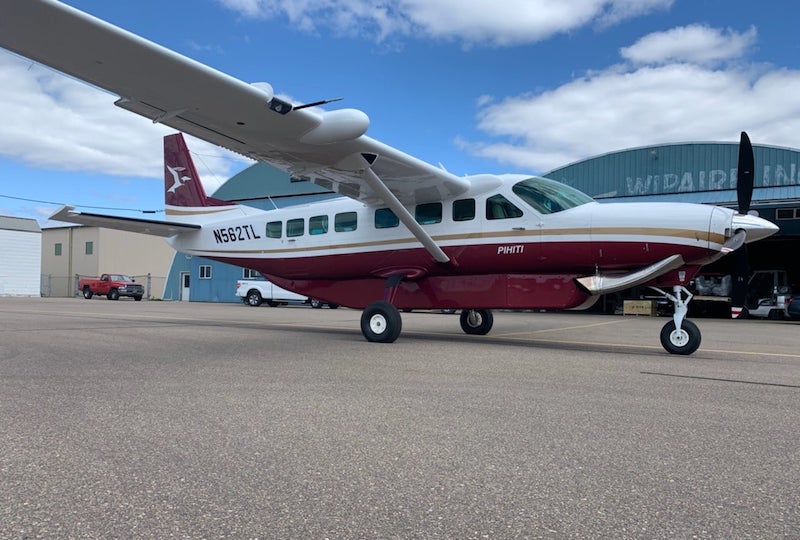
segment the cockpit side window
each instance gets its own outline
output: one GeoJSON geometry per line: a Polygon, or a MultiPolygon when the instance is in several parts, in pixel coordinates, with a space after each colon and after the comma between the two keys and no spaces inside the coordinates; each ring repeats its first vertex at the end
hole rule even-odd
{"type": "Polygon", "coordinates": [[[486,219],[490,220],[516,218],[522,217],[523,213],[522,211],[502,195],[498,194],[487,199],[486,204],[486,219]]]}
{"type": "Polygon", "coordinates": [[[542,214],[550,214],[566,210],[593,201],[593,199],[580,191],[559,182],[544,178],[530,178],[519,182],[513,186],[512,191],[538,212],[542,214]]]}

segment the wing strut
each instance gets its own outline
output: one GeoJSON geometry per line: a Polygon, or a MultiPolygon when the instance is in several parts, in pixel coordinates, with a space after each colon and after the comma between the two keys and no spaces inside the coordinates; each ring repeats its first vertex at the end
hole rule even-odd
{"type": "Polygon", "coordinates": [[[395,214],[399,219],[422,244],[438,263],[449,263],[452,261],[435,242],[429,234],[419,225],[411,214],[370,167],[375,160],[376,156],[370,155],[371,161],[361,154],[357,154],[345,159],[343,163],[337,164],[359,173],[365,182],[374,192],[395,214]],[[357,168],[352,166],[357,164],[357,168]]]}

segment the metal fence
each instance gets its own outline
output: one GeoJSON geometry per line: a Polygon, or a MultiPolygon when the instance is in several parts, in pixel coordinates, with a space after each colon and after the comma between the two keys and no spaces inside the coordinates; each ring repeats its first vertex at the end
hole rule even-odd
{"type": "MultiPolygon", "coordinates": [[[[78,285],[80,279],[96,277],[76,274],[72,276],[45,274],[41,274],[41,295],[44,297],[69,297],[81,295],[78,285]]],[[[143,275],[132,275],[131,277],[138,283],[143,283],[145,290],[145,294],[144,298],[150,300],[159,300],[164,290],[167,278],[164,276],[154,276],[150,273],[143,275]]]]}

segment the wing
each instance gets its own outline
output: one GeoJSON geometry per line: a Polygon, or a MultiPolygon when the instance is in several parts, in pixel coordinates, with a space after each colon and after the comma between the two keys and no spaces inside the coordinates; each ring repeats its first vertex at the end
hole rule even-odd
{"type": "Polygon", "coordinates": [[[364,180],[363,170],[368,167],[397,201],[405,205],[441,200],[465,192],[469,187],[468,181],[365,136],[370,121],[363,112],[352,109],[326,111],[313,107],[295,107],[275,97],[269,84],[249,84],[183,56],[71,7],[52,0],[0,0],[0,46],[118,95],[117,105],[153,120],[260,161],[268,162],[287,171],[296,178],[311,181],[368,204],[389,204],[384,195],[377,193],[373,182],[364,180]]]}

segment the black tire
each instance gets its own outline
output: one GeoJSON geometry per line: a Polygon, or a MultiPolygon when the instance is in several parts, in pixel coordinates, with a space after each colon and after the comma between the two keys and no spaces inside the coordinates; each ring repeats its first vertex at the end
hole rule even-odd
{"type": "Polygon", "coordinates": [[[282,304],[273,300],[267,300],[266,302],[269,307],[277,307],[282,304]]]}
{"type": "Polygon", "coordinates": [[[328,305],[329,309],[338,309],[339,307],[339,305],[334,303],[329,303],[328,305]]]}
{"type": "Polygon", "coordinates": [[[137,295],[133,297],[135,301],[140,301],[142,300],[142,296],[141,295],[137,295]]]}
{"type": "Polygon", "coordinates": [[[309,301],[310,306],[315,309],[321,309],[323,306],[323,302],[318,299],[312,297],[309,301]]]}
{"type": "Polygon", "coordinates": [[[699,348],[701,341],[701,334],[699,328],[692,322],[688,320],[684,320],[681,324],[681,330],[676,332],[676,326],[673,319],[662,327],[660,335],[661,344],[667,352],[674,354],[689,355],[695,352],[699,348]]]}
{"type": "Polygon", "coordinates": [[[254,307],[260,306],[263,301],[261,294],[258,290],[253,289],[253,290],[248,291],[246,298],[245,298],[247,305],[254,307]]]}
{"type": "Polygon", "coordinates": [[[113,288],[108,292],[107,297],[110,300],[118,300],[120,296],[118,290],[114,288],[113,288]]]}
{"type": "Polygon", "coordinates": [[[361,321],[361,325],[362,333],[367,340],[371,342],[390,343],[394,342],[400,335],[402,328],[402,319],[398,310],[391,303],[384,301],[378,301],[371,304],[362,312],[361,321]]]}
{"type": "Polygon", "coordinates": [[[85,285],[82,292],[85,299],[90,299],[93,297],[93,293],[89,287],[85,285]]]}
{"type": "Polygon", "coordinates": [[[466,333],[472,335],[485,335],[490,331],[493,325],[493,315],[491,311],[486,309],[468,310],[461,311],[460,320],[461,328],[466,333]]]}

